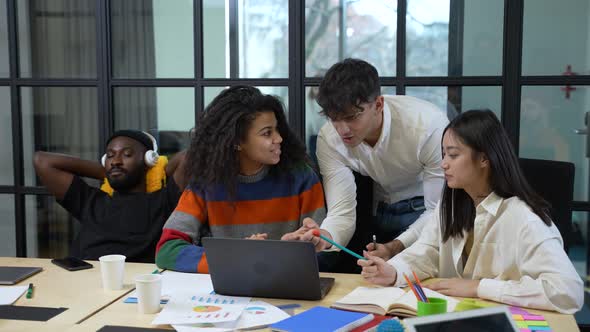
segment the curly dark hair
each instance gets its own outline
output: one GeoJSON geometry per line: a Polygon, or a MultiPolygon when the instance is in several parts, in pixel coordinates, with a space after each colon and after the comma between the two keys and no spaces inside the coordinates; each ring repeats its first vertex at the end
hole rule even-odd
{"type": "Polygon", "coordinates": [[[275,176],[306,164],[311,166],[311,162],[302,143],[290,128],[286,120],[283,104],[276,96],[262,94],[259,89],[249,86],[233,86],[221,92],[199,115],[187,154],[186,173],[192,183],[204,188],[220,184],[225,186],[230,199],[234,199],[237,187],[237,178],[240,168],[239,157],[235,147],[246,138],[247,132],[259,112],[273,112],[277,120],[277,129],[283,140],[281,144],[281,155],[279,163],[271,167],[269,173],[275,176]]]}
{"type": "Polygon", "coordinates": [[[325,75],[319,86],[317,101],[322,108],[322,113],[331,119],[336,119],[346,115],[351,106],[361,110],[360,104],[372,101],[381,94],[379,78],[376,68],[367,62],[359,59],[346,58],[342,61],[332,65],[325,75]]]}

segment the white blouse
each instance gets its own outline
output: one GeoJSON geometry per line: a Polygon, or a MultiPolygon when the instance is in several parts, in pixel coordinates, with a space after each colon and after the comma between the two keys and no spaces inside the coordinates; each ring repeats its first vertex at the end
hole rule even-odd
{"type": "Polygon", "coordinates": [[[582,308],[584,297],[583,283],[563,248],[562,238],[554,223],[549,228],[523,201],[516,197],[504,199],[492,193],[476,207],[473,247],[464,267],[461,258],[467,233],[462,238],[454,237],[443,243],[440,223],[439,204],[432,215],[433,221],[426,224],[421,235],[416,243],[388,261],[397,271],[396,287],[405,285],[405,279],[398,277],[405,273],[411,278],[413,269],[420,279],[433,277],[448,278],[460,278],[481,280],[477,291],[478,297],[512,305],[557,311],[563,313],[571,314],[582,308]]]}

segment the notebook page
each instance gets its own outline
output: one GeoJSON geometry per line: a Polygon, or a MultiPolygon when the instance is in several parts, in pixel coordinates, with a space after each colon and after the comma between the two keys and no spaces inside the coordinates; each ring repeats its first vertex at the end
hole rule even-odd
{"type": "Polygon", "coordinates": [[[14,303],[21,295],[27,291],[28,287],[29,286],[7,286],[5,287],[0,287],[0,305],[10,305],[14,303]]]}
{"type": "Polygon", "coordinates": [[[401,297],[406,293],[403,289],[396,287],[385,287],[381,288],[367,287],[357,287],[353,291],[337,301],[338,304],[373,304],[381,307],[386,311],[389,305],[401,297]]]}

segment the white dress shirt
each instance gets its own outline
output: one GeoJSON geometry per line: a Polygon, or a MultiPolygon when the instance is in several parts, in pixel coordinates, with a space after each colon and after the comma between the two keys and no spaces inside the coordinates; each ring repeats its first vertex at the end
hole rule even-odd
{"type": "Polygon", "coordinates": [[[492,193],[477,206],[473,232],[474,240],[472,249],[464,267],[461,258],[467,233],[462,238],[454,237],[443,243],[440,225],[439,207],[433,212],[433,222],[427,224],[417,242],[387,262],[397,270],[396,286],[405,286],[404,273],[412,278],[411,269],[422,279],[431,277],[472,279],[481,281],[477,291],[479,298],[520,306],[556,311],[571,314],[577,311],[582,307],[584,299],[583,283],[564,250],[562,238],[555,225],[547,226],[523,201],[516,197],[504,199],[492,193]]]}
{"type": "Polygon", "coordinates": [[[344,144],[331,122],[327,122],[319,132],[317,143],[317,156],[324,187],[328,209],[327,217],[322,223],[321,228],[327,230],[332,236],[335,242],[346,245],[354,234],[356,223],[356,186],[352,171],[371,177],[376,183],[376,200],[392,203],[418,196],[424,196],[426,210],[411,227],[397,238],[408,248],[418,237],[425,221],[436,205],[440,198],[444,181],[441,165],[441,144],[442,132],[448,123],[445,113],[429,102],[409,96],[389,96],[384,96],[383,123],[381,135],[374,148],[364,142],[355,147],[349,147],[344,144]]]}

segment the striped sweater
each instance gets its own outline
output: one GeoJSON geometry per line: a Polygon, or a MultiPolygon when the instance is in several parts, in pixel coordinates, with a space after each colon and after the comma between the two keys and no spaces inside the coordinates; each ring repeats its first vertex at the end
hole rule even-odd
{"type": "Polygon", "coordinates": [[[252,176],[239,176],[237,189],[233,202],[229,200],[224,186],[218,185],[206,190],[190,184],[182,195],[176,208],[167,220],[156,249],[156,263],[159,267],[184,272],[208,273],[208,266],[204,249],[201,245],[201,238],[209,236],[216,237],[245,238],[257,233],[267,233],[269,239],[280,239],[282,235],[299,229],[305,217],[311,217],[319,224],[325,217],[326,213],[323,190],[319,178],[309,166],[303,166],[281,175],[275,176],[269,174],[269,167],[252,176]]]}

